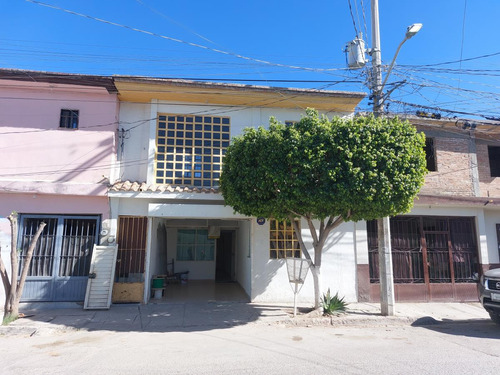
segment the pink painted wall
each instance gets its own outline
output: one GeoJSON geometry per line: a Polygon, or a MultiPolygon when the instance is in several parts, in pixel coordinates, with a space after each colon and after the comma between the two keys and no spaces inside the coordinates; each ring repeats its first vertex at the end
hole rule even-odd
{"type": "MultiPolygon", "coordinates": [[[[57,195],[25,194],[0,194],[0,217],[7,217],[10,213],[14,211],[25,214],[60,214],[83,215],[101,215],[102,220],[109,219],[109,211],[108,198],[104,196],[79,196],[57,195]]],[[[2,228],[0,225],[0,232],[2,228]]]]}
{"type": "Polygon", "coordinates": [[[109,178],[116,153],[116,133],[118,117],[118,102],[116,94],[109,94],[105,88],[17,81],[13,80],[0,80],[0,193],[38,192],[44,194],[105,196],[107,191],[105,178],[109,178]],[[79,130],[59,129],[60,109],[79,110],[79,130]]]}

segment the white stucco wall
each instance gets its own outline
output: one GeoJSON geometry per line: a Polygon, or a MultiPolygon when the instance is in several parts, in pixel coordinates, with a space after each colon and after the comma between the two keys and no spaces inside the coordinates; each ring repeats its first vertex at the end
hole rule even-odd
{"type": "Polygon", "coordinates": [[[356,260],[357,264],[369,264],[368,245],[367,226],[366,221],[361,221],[353,223],[354,229],[354,236],[355,250],[356,260]]]}
{"type": "MultiPolygon", "coordinates": [[[[326,292],[329,287],[332,293],[339,292],[339,296],[345,296],[347,301],[357,301],[356,282],[356,256],[354,246],[354,223],[344,223],[331,233],[323,249],[321,273],[322,293],[326,292]]],[[[293,293],[289,283],[285,259],[269,259],[269,221],[262,225],[254,225],[254,245],[252,249],[252,264],[253,274],[251,299],[256,302],[293,302],[293,293]]],[[[309,272],[305,283],[298,297],[298,301],[304,303],[314,303],[314,290],[312,276],[309,272]]],[[[306,223],[302,222],[302,235],[308,249],[312,248],[310,233],[306,223]]],[[[314,253],[310,251],[312,258],[314,253]]]]}
{"type": "Polygon", "coordinates": [[[500,264],[500,247],[498,242],[500,239],[497,238],[496,225],[500,223],[500,210],[485,210],[484,216],[485,218],[485,232],[487,239],[487,244],[489,263],[493,263],[500,264]]]}
{"type": "MultiPolygon", "coordinates": [[[[11,271],[10,254],[11,248],[10,223],[8,219],[0,217],[0,255],[2,258],[6,267],[10,279],[11,271]]],[[[3,311],[4,307],[5,299],[5,291],[3,285],[0,288],[0,311],[3,311]]]]}
{"type": "Polygon", "coordinates": [[[147,168],[149,140],[150,114],[150,104],[134,103],[121,102],[120,105],[120,140],[118,150],[118,159],[124,167],[120,170],[119,177],[120,180],[142,181],[146,181],[147,177],[147,168]]]}

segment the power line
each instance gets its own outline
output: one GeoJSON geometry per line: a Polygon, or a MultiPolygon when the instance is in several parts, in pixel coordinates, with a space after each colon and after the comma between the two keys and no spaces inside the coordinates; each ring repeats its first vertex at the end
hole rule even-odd
{"type": "Polygon", "coordinates": [[[365,35],[368,39],[368,32],[366,19],[365,10],[364,0],[361,0],[362,15],[364,28],[365,32],[365,35]]]}
{"type": "Polygon", "coordinates": [[[348,0],[348,4],[351,17],[353,25],[355,31],[355,35],[358,36],[359,34],[356,25],[351,4],[351,0],[348,0]]]}
{"type": "Polygon", "coordinates": [[[418,108],[426,109],[436,111],[448,113],[453,113],[472,116],[479,116],[484,117],[484,115],[481,115],[477,113],[453,110],[437,107],[428,106],[400,101],[388,98],[387,100],[394,103],[401,104],[413,107],[418,108]]]}
{"type": "Polygon", "coordinates": [[[449,61],[438,63],[429,64],[413,65],[401,65],[399,66],[406,67],[413,67],[411,68],[420,67],[427,67],[445,65],[458,63],[463,62],[476,60],[491,57],[500,55],[500,52],[494,52],[496,53],[487,54],[469,58],[457,60],[449,61]]]}
{"type": "Polygon", "coordinates": [[[76,12],[56,6],[33,0],[25,0],[25,1],[38,5],[65,12],[74,15],[95,21],[127,29],[133,31],[160,38],[202,49],[229,56],[231,56],[248,61],[252,61],[271,66],[281,67],[298,70],[318,72],[323,72],[339,70],[346,70],[349,68],[340,68],[322,69],[275,63],[265,60],[253,58],[239,54],[205,46],[197,43],[190,42],[156,33],[106,20],[88,15],[76,12]]]}
{"type": "Polygon", "coordinates": [[[151,12],[155,13],[163,18],[168,20],[170,22],[186,30],[200,38],[206,41],[215,45],[217,45],[217,44],[204,36],[196,32],[182,24],[171,18],[167,16],[163,13],[152,7],[146,4],[142,1],[141,0],[137,0],[135,1],[150,10],[151,12]]]}
{"type": "MultiPolygon", "coordinates": [[[[467,4],[467,0],[464,0],[464,8],[462,26],[461,40],[460,57],[459,69],[461,70],[462,66],[463,52],[464,43],[465,35],[465,28],[466,14],[467,4]]],[[[458,76],[458,81],[457,88],[460,88],[461,78],[460,73],[458,76]]]]}

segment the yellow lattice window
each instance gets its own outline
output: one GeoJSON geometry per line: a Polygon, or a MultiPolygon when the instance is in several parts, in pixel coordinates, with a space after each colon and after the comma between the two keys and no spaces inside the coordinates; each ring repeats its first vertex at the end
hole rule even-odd
{"type": "Polygon", "coordinates": [[[270,223],[270,259],[293,258],[300,258],[301,254],[300,245],[294,230],[293,225],[289,222],[285,221],[271,220],[270,223]]]}
{"type": "Polygon", "coordinates": [[[155,157],[155,180],[157,184],[168,184],[199,187],[215,187],[219,186],[219,180],[222,167],[222,160],[230,141],[230,117],[170,114],[159,114],[157,124],[156,143],[157,151],[155,157]]]}

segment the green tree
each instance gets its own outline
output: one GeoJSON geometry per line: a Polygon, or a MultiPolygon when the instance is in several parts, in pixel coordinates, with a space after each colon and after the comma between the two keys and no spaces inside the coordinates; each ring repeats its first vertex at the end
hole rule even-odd
{"type": "Polygon", "coordinates": [[[423,184],[426,171],[426,163],[424,150],[425,138],[409,122],[394,118],[356,117],[349,119],[320,117],[316,110],[308,109],[305,116],[297,123],[285,126],[272,117],[269,128],[247,128],[241,136],[234,138],[224,159],[220,188],[226,204],[239,213],[250,216],[290,220],[294,225],[303,254],[311,263],[315,294],[315,307],[319,308],[320,294],[320,272],[323,246],[331,231],[345,221],[369,220],[409,212],[413,205],[414,198],[423,184]],[[302,218],[308,225],[313,242],[313,249],[306,249],[296,218],[302,218]]]}

